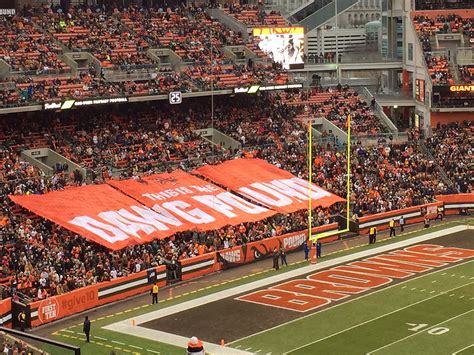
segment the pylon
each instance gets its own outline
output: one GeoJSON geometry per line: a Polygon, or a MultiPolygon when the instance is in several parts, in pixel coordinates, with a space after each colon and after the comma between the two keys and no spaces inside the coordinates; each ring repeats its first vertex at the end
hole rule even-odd
{"type": "Polygon", "coordinates": [[[310,260],[311,264],[316,264],[317,262],[316,250],[316,246],[314,244],[311,248],[311,256],[310,260]]]}
{"type": "Polygon", "coordinates": [[[224,338],[221,338],[220,341],[220,346],[225,346],[225,342],[224,338]]]}
{"type": "Polygon", "coordinates": [[[134,318],[132,321],[132,326],[135,326],[136,324],[136,322],[134,318]]]}

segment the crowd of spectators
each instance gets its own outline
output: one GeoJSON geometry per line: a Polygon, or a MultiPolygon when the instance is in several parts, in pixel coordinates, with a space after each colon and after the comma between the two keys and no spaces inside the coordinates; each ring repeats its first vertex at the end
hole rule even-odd
{"type": "Polygon", "coordinates": [[[426,142],[436,160],[442,167],[452,182],[457,193],[466,193],[474,191],[473,167],[474,159],[474,148],[472,139],[474,132],[474,125],[472,121],[466,121],[462,123],[454,123],[438,126],[433,132],[433,136],[426,142]]]}
{"type": "Polygon", "coordinates": [[[36,29],[32,22],[31,18],[18,16],[11,17],[3,16],[0,19],[0,50],[0,58],[11,66],[12,71],[17,72],[31,72],[37,74],[46,74],[57,71],[65,71],[70,68],[59,59],[62,52],[61,47],[55,43],[54,39],[48,34],[43,33],[36,29]]]}
{"type": "Polygon", "coordinates": [[[262,84],[282,84],[289,80],[288,73],[276,64],[271,64],[269,59],[252,40],[245,42],[241,33],[231,30],[205,12],[205,8],[192,4],[188,6],[180,5],[173,9],[151,8],[132,6],[123,9],[101,6],[71,6],[68,12],[63,12],[62,7],[46,5],[33,7],[27,5],[21,12],[21,16],[1,18],[0,29],[7,33],[4,39],[0,39],[0,56],[16,70],[24,71],[22,75],[10,77],[0,90],[0,104],[8,106],[35,103],[66,98],[86,98],[125,95],[129,96],[163,94],[172,91],[188,92],[197,90],[226,89],[241,85],[262,84]],[[73,51],[88,51],[101,62],[101,68],[96,67],[92,60],[88,60],[87,68],[81,68],[76,76],[60,58],[60,54],[73,51]],[[233,62],[223,49],[228,45],[245,45],[256,53],[259,59],[247,59],[242,63],[233,62]],[[162,62],[166,65],[159,69],[148,49],[164,48],[170,49],[180,57],[183,62],[181,71],[173,71],[171,63],[176,61],[172,54],[162,62]],[[111,74],[111,70],[116,70],[118,74],[111,74]]]}
{"type": "Polygon", "coordinates": [[[459,66],[460,76],[461,74],[461,79],[463,84],[472,84],[474,81],[474,65],[465,65],[463,66],[459,66]]]}
{"type": "Polygon", "coordinates": [[[347,132],[347,119],[349,114],[351,114],[351,133],[358,135],[377,135],[386,132],[386,128],[375,114],[369,104],[359,96],[357,92],[347,86],[339,85],[334,88],[320,89],[313,89],[309,91],[301,91],[297,93],[284,93],[280,95],[282,100],[286,105],[296,106],[298,113],[297,119],[305,119],[309,116],[314,117],[323,117],[327,119],[343,130],[347,132]]]}
{"type": "Polygon", "coordinates": [[[279,11],[266,11],[262,5],[231,3],[233,4],[224,4],[222,10],[229,14],[240,22],[247,26],[251,27],[264,26],[283,27],[288,26],[288,24],[284,17],[281,15],[279,11]]]}
{"type": "Polygon", "coordinates": [[[35,22],[44,28],[56,38],[71,51],[87,50],[93,53],[95,57],[101,61],[103,67],[126,66],[133,66],[153,63],[146,53],[148,43],[144,39],[126,30],[118,20],[118,13],[112,13],[100,7],[92,8],[70,7],[68,13],[64,13],[60,8],[46,6],[30,9],[30,15],[35,17],[35,22]]]}
{"type": "MultiPolygon", "coordinates": [[[[436,34],[459,33],[464,36],[465,42],[470,43],[474,37],[473,23],[473,19],[453,13],[448,15],[441,14],[433,17],[423,14],[416,14],[413,18],[414,23],[425,57],[429,73],[435,85],[451,85],[455,83],[453,74],[450,71],[448,60],[445,54],[438,52],[432,48],[432,43],[434,43],[436,34]]],[[[461,80],[464,81],[467,73],[461,72],[461,80]]]]}
{"type": "Polygon", "coordinates": [[[47,354],[47,352],[38,349],[27,343],[26,342],[2,332],[0,335],[1,346],[0,350],[3,354],[8,355],[26,355],[43,354],[47,354]]]}
{"type": "MultiPolygon", "coordinates": [[[[34,299],[39,299],[142,270],[154,265],[167,264],[207,252],[305,228],[307,221],[306,211],[272,217],[264,221],[207,232],[187,231],[163,240],[127,248],[119,252],[111,252],[54,224],[22,210],[7,199],[7,194],[37,194],[85,183],[99,183],[120,173],[123,178],[166,171],[175,164],[186,170],[236,157],[256,157],[264,159],[302,178],[307,178],[306,145],[306,131],[298,117],[301,107],[311,96],[292,93],[282,97],[276,94],[215,98],[214,117],[209,110],[208,97],[189,101],[188,105],[164,109],[158,104],[139,108],[133,106],[115,111],[108,109],[90,110],[88,115],[73,112],[45,115],[33,121],[16,116],[2,121],[0,177],[2,250],[1,276],[8,289],[34,299]],[[92,176],[82,178],[59,167],[53,177],[46,178],[39,170],[20,160],[18,153],[23,147],[46,146],[91,169],[92,176]],[[209,127],[211,123],[240,142],[243,148],[234,151],[212,146],[209,142],[193,133],[195,128],[209,127]]],[[[352,147],[352,213],[359,216],[392,210],[433,201],[435,194],[472,191],[469,172],[469,160],[473,153],[469,138],[472,134],[472,125],[444,128],[435,134],[433,145],[441,151],[435,162],[424,156],[415,141],[397,145],[384,140],[373,146],[365,146],[358,142],[352,147]],[[442,160],[444,168],[453,171],[448,175],[455,183],[457,190],[453,190],[442,181],[436,168],[442,160]]],[[[314,144],[313,181],[318,185],[341,196],[345,194],[346,155],[340,144],[336,144],[328,132],[323,132],[326,141],[314,144]]],[[[314,210],[314,226],[330,222],[332,213],[343,212],[342,206],[336,206],[331,210],[314,210]]]]}
{"type": "Polygon", "coordinates": [[[244,44],[242,35],[229,29],[215,19],[210,18],[203,8],[192,6],[186,7],[178,7],[172,11],[154,8],[146,9],[138,7],[129,7],[121,12],[122,21],[154,47],[159,48],[169,48],[181,57],[184,62],[200,65],[210,65],[212,60],[218,64],[223,64],[225,58],[222,53],[223,46],[244,44]]]}

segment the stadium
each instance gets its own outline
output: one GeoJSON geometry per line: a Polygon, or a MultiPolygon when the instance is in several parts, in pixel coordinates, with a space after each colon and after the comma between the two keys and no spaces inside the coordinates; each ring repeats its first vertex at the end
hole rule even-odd
{"type": "Polygon", "coordinates": [[[474,59],[474,3],[470,0],[221,0],[206,1],[158,0],[0,0],[0,322],[1,349],[7,354],[115,354],[267,354],[474,354],[474,59]]]}

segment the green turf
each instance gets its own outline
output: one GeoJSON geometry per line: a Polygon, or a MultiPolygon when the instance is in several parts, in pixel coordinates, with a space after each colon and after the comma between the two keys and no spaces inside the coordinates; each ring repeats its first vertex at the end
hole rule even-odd
{"type": "MultiPolygon", "coordinates": [[[[143,354],[155,354],[145,350],[148,349],[165,354],[183,354],[183,349],[158,342],[126,335],[102,329],[103,326],[146,313],[160,308],[169,306],[219,291],[225,289],[237,286],[271,276],[275,274],[290,271],[308,265],[307,262],[300,262],[281,269],[277,272],[271,269],[261,273],[241,278],[207,289],[203,289],[197,292],[182,297],[178,297],[156,305],[133,310],[120,314],[112,314],[106,318],[97,320],[92,318],[92,343],[85,343],[81,324],[55,333],[51,337],[60,341],[80,346],[83,354],[109,354],[112,349],[117,355],[122,354],[138,353],[143,354]],[[137,346],[143,349],[142,350],[131,347],[130,345],[137,346]],[[112,341],[123,343],[127,345],[115,344],[112,341]],[[105,340],[96,337],[104,338],[105,340]]],[[[421,230],[413,233],[409,233],[386,240],[381,241],[374,245],[365,245],[349,250],[345,250],[323,256],[324,261],[334,258],[384,245],[390,244],[404,239],[416,237],[427,233],[461,224],[465,224],[470,219],[461,219],[446,223],[442,226],[436,225],[426,230],[421,230]]],[[[294,347],[305,344],[309,341],[305,341],[294,347]]],[[[62,355],[64,353],[54,352],[54,354],[62,355]]],[[[274,354],[279,353],[276,350],[274,354]]]]}
{"type": "MultiPolygon", "coordinates": [[[[382,290],[312,315],[288,324],[234,343],[230,346],[254,351],[269,352],[276,354],[288,352],[292,354],[364,354],[412,334],[407,323],[425,323],[430,326],[473,309],[474,299],[474,260],[446,270],[441,270],[382,290]]],[[[394,350],[394,354],[406,353],[411,354],[423,353],[424,342],[413,344],[413,352],[394,350]]],[[[446,353],[446,348],[439,346],[437,352],[428,354],[446,353]]],[[[456,333],[450,333],[449,337],[457,337],[456,333]]],[[[385,354],[385,348],[376,353],[385,354]]],[[[465,335],[460,335],[461,341],[465,335]]]]}

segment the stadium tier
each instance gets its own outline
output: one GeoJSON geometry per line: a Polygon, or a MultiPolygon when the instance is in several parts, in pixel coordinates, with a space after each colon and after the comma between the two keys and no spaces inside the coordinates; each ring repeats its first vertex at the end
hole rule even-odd
{"type": "MultiPolygon", "coordinates": [[[[19,329],[43,327],[39,334],[79,346],[84,354],[101,353],[179,354],[187,344],[188,354],[315,353],[317,343],[328,353],[373,354],[419,334],[444,335],[456,327],[448,323],[473,312],[463,307],[472,300],[472,272],[466,268],[473,256],[471,212],[474,208],[473,8],[466,1],[415,1],[408,12],[402,0],[346,2],[314,1],[312,14],[294,23],[305,4],[298,1],[218,1],[206,4],[154,1],[42,1],[36,3],[20,0],[0,7],[0,323],[19,329]],[[413,312],[395,319],[385,317],[452,293],[456,308],[436,303],[441,312],[413,312]],[[374,328],[384,330],[384,336],[365,342],[356,329],[382,319],[374,328]],[[347,332],[353,351],[327,340],[347,332]],[[324,313],[330,314],[325,322],[300,324],[324,313]],[[347,310],[333,317],[332,302],[347,310]],[[71,315],[68,325],[47,326],[71,315]],[[279,272],[280,263],[291,270],[291,277],[279,272]],[[447,282],[437,272],[452,268],[447,282]],[[361,297],[348,307],[342,300],[361,297]],[[286,320],[299,324],[294,334],[286,320]],[[266,274],[270,257],[275,271],[266,274]],[[238,320],[245,311],[251,322],[238,320]],[[430,313],[431,319],[410,317],[430,313]],[[400,337],[392,330],[401,323],[400,337]],[[124,306],[110,305],[122,299],[124,306]],[[279,346],[266,343],[271,337],[279,346]]],[[[17,339],[1,333],[5,353],[37,353],[33,345],[54,354],[58,351],[37,339],[17,339]]],[[[454,340],[432,347],[456,354],[473,346],[454,340]]],[[[407,344],[407,354],[429,348],[407,344]]]]}

